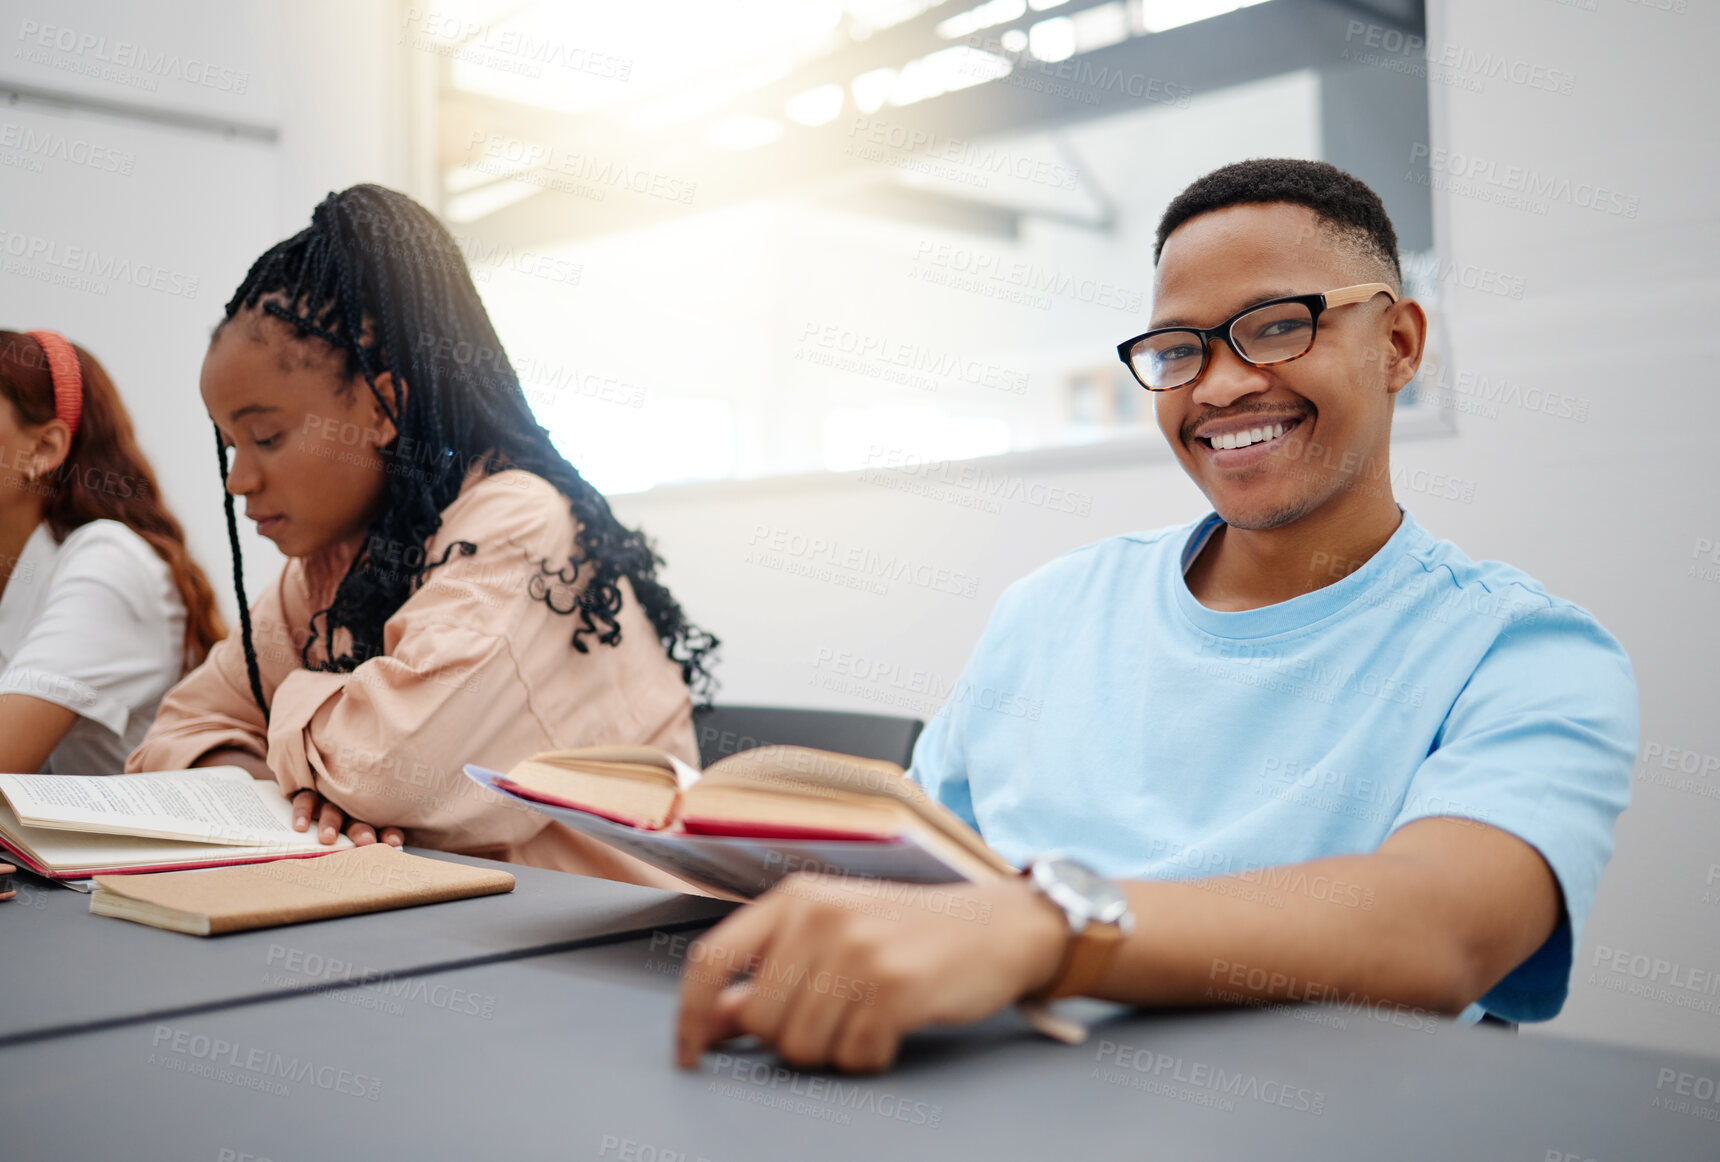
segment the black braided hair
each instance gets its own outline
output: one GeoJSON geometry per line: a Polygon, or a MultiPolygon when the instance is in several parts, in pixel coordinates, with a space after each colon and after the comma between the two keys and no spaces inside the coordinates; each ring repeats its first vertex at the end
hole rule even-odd
{"type": "MultiPolygon", "coordinates": [[[[578,615],[571,645],[588,653],[587,636],[612,647],[620,642],[621,578],[626,577],[661,643],[695,693],[708,700],[718,639],[690,623],[655,571],[662,561],[643,534],[620,524],[603,496],[560,454],[534,416],[453,239],[431,213],[404,194],[366,183],[329,196],[315,209],[311,226],[268,251],[255,263],[229,302],[217,333],[241,311],[257,309],[290,325],[299,341],[318,341],[344,354],[347,376],[361,376],[398,434],[384,450],[388,498],[328,607],[315,613],[300,656],[305,667],[344,672],[383,652],[383,623],[451,552],[475,553],[471,542],[456,542],[437,560],[402,569],[377,559],[370,546],[408,546],[417,552],[440,527],[442,510],[457,497],[468,469],[479,464],[488,475],[513,467],[548,479],[568,500],[577,525],[576,554],[564,563],[543,561],[527,592],[561,614],[578,615]],[[404,389],[395,408],[379,393],[375,379],[387,371],[404,389]],[[320,621],[330,657],[316,666],[309,659],[320,621]],[[344,628],[350,633],[351,651],[334,657],[335,632],[344,628]],[[588,569],[587,583],[573,596],[572,585],[588,569]]],[[[261,707],[263,698],[243,588],[233,499],[225,501],[252,693],[261,707]]]]}
{"type": "MultiPolygon", "coordinates": [[[[253,645],[251,618],[243,580],[241,552],[235,513],[235,497],[223,487],[223,499],[230,544],[237,598],[250,688],[266,723],[269,717],[269,709],[263,695],[259,669],[253,645]]],[[[216,440],[219,466],[224,481],[227,474],[227,460],[225,446],[217,427],[216,440]]]]}

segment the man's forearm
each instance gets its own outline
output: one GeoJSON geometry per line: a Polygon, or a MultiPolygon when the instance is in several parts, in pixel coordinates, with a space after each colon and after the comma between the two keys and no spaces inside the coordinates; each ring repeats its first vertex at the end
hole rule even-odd
{"type": "Polygon", "coordinates": [[[1124,885],[1135,916],[1135,927],[1094,996],[1148,1005],[1244,1004],[1267,1001],[1317,1001],[1340,996],[1392,1002],[1443,1013],[1458,1013],[1485,985],[1476,983],[1461,940],[1453,940],[1445,912],[1450,906],[1422,868],[1409,861],[1376,854],[1328,858],[1237,876],[1182,882],[1133,881],[1124,885]]]}

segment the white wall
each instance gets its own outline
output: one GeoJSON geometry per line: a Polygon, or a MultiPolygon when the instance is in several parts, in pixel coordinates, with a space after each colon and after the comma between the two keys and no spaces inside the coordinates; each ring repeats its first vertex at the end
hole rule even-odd
{"type": "Polygon", "coordinates": [[[1436,94],[1434,142],[1505,167],[1514,164],[1577,183],[1593,183],[1638,200],[1635,218],[1554,202],[1544,216],[1455,195],[1436,199],[1437,230],[1452,259],[1512,272],[1528,283],[1522,302],[1461,296],[1454,300],[1453,345],[1455,364],[1591,401],[1585,424],[1511,407],[1492,419],[1461,417],[1458,440],[1413,448],[1411,463],[1438,464],[1478,482],[1476,503],[1435,526],[1473,554],[1508,558],[1596,613],[1631,653],[1639,684],[1642,743],[1632,805],[1619,822],[1617,854],[1605,877],[1566,1008],[1553,1031],[1716,1053],[1720,1048],[1720,782],[1720,562],[1695,560],[1698,545],[1720,541],[1720,469],[1710,440],[1720,421],[1709,349],[1720,292],[1720,224],[1711,195],[1720,170],[1712,145],[1716,89],[1706,50],[1720,33],[1720,7],[1692,2],[1683,15],[1640,4],[1602,2],[1594,12],[1557,5],[1455,0],[1432,7],[1430,41],[1499,52],[1575,74],[1569,96],[1491,81],[1483,94],[1448,87],[1436,94]],[[1648,983],[1595,961],[1603,947],[1665,963],[1653,996],[1616,991],[1648,983]],[[1700,756],[1694,777],[1658,765],[1673,747],[1700,756]]]}
{"type": "MultiPolygon", "coordinates": [[[[169,23],[156,10],[116,0],[64,0],[51,6],[0,0],[0,77],[35,87],[275,128],[276,142],[28,103],[0,107],[0,158],[10,155],[0,174],[0,327],[58,329],[101,359],[127,402],[168,501],[186,527],[193,553],[211,575],[229,618],[236,612],[212,432],[197,392],[198,374],[210,330],[248,267],[268,247],[308,224],[312,207],[331,190],[366,180],[407,187],[413,159],[403,75],[414,63],[398,44],[398,19],[392,2],[324,0],[265,6],[177,0],[169,23]],[[94,252],[97,269],[164,267],[163,291],[119,277],[87,277],[68,286],[63,264],[70,247],[94,252]],[[57,144],[44,156],[18,147],[28,134],[99,147],[103,158],[118,158],[116,170],[58,160],[57,144]],[[119,43],[136,44],[154,58],[179,57],[179,72],[128,67],[119,43]],[[191,60],[213,69],[214,85],[192,82],[191,60]]],[[[248,587],[253,595],[279,571],[280,555],[241,521],[248,587]]]]}
{"type": "MultiPolygon", "coordinates": [[[[1720,563],[1692,561],[1697,545],[1720,542],[1720,462],[1711,445],[1720,415],[1708,350],[1719,300],[1720,221],[1711,207],[1717,167],[1710,118],[1716,102],[1709,50],[1720,30],[1720,9],[1692,2],[1687,16],[1606,0],[1593,12],[1551,3],[1433,0],[1428,42],[1575,74],[1569,95],[1486,78],[1480,92],[1434,84],[1432,146],[1620,191],[1639,200],[1634,219],[1555,201],[1544,215],[1436,192],[1436,239],[1445,259],[1524,280],[1521,301],[1444,281],[1454,372],[1502,378],[1540,405],[1551,390],[1588,402],[1586,422],[1507,403],[1494,416],[1460,411],[1457,436],[1400,442],[1393,452],[1405,465],[1474,482],[1472,504],[1411,493],[1398,497],[1425,525],[1475,556],[1508,559],[1594,612],[1629,649],[1639,678],[1643,744],[1694,752],[1711,765],[1719,754],[1720,563]]],[[[1025,462],[1020,476],[1092,497],[1088,517],[1007,501],[998,515],[889,490],[862,477],[680,488],[618,498],[617,510],[658,538],[675,592],[725,642],[724,699],[931,715],[938,699],[916,691],[950,687],[1002,587],[1050,557],[1101,536],[1193,518],[1205,504],[1174,463],[1155,451],[1121,464],[1100,451],[1025,462]],[[976,577],[972,599],[894,584],[882,597],[748,563],[749,548],[777,531],[895,554],[976,577]]],[[[1611,991],[1643,982],[1592,962],[1602,947],[1665,962],[1679,973],[1720,973],[1720,770],[1693,777],[1643,766],[1582,949],[1566,1012],[1541,1030],[1641,1044],[1720,1053],[1720,995],[1673,986],[1663,968],[1660,998],[1611,991]],[[1653,785],[1642,777],[1649,769],[1694,789],[1653,785]]]]}

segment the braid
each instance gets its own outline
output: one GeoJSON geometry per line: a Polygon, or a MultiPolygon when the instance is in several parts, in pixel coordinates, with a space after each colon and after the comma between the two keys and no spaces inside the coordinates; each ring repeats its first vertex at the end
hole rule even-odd
{"type": "Polygon", "coordinates": [[[267,725],[269,718],[269,709],[264,697],[254,645],[252,626],[243,576],[241,551],[236,521],[234,496],[225,487],[227,468],[225,449],[217,427],[216,432],[218,459],[223,481],[224,506],[231,550],[244,653],[251,691],[267,725]]]}
{"type": "MultiPolygon", "coordinates": [[[[385,567],[369,549],[373,545],[424,546],[440,528],[442,511],[457,497],[469,470],[479,464],[487,475],[518,468],[546,479],[566,498],[577,525],[575,553],[565,562],[541,561],[527,592],[561,614],[576,615],[571,645],[584,654],[590,637],[610,647],[619,643],[624,579],[685,682],[704,699],[712,693],[716,638],[688,622],[680,606],[655,574],[662,561],[644,535],[618,522],[604,497],[561,455],[534,416],[453,239],[429,212],[406,196],[375,185],[360,185],[327,197],[315,210],[311,226],[259,257],[225,308],[225,319],[255,308],[290,325],[299,340],[317,339],[344,354],[347,377],[361,377],[399,436],[381,451],[386,467],[386,502],[326,609],[315,612],[300,660],[307,667],[346,672],[383,651],[383,625],[440,561],[405,569],[385,567]],[[404,388],[392,408],[376,384],[385,372],[404,388]],[[328,660],[313,666],[310,647],[320,638],[328,643],[328,660]],[[344,628],[351,637],[351,650],[335,656],[335,634],[344,628]],[[582,575],[585,583],[574,599],[557,601],[582,575]]],[[[463,554],[476,551],[469,542],[458,543],[463,554]]]]}

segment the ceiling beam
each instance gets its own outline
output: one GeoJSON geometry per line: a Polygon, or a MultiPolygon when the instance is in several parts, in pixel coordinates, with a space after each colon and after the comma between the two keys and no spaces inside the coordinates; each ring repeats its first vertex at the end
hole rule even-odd
{"type": "MultiPolygon", "coordinates": [[[[1093,119],[1154,108],[1172,108],[1202,94],[1292,71],[1343,67],[1353,6],[1343,0],[1273,0],[1173,30],[1140,36],[1054,64],[1028,60],[1010,76],[900,108],[887,106],[869,117],[848,111],[823,128],[790,125],[780,142],[749,151],[727,151],[709,147],[689,133],[644,134],[593,116],[571,119],[520,106],[497,105],[498,121],[474,116],[463,132],[509,133],[517,125],[551,147],[547,169],[536,180],[562,182],[472,223],[466,228],[487,241],[510,246],[534,246],[638,228],[691,214],[784,194],[849,193],[881,181],[923,155],[909,141],[957,151],[975,140],[1048,130],[1093,119]]],[[[852,79],[823,59],[818,74],[824,81],[852,79]]]]}

